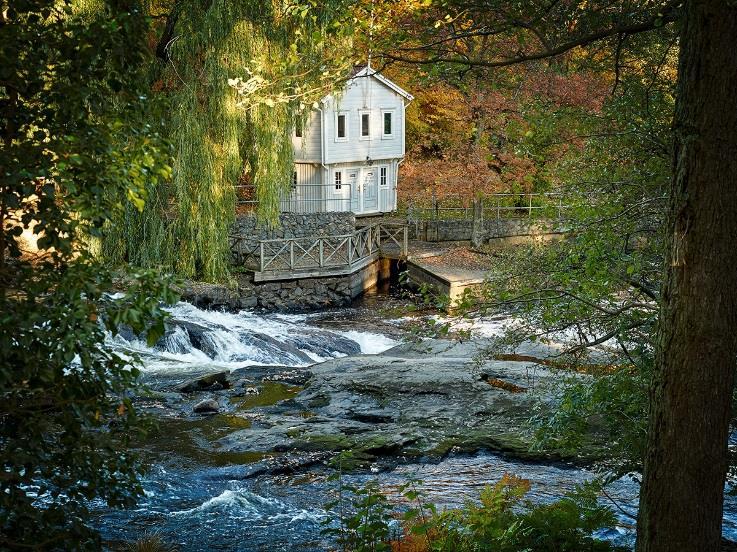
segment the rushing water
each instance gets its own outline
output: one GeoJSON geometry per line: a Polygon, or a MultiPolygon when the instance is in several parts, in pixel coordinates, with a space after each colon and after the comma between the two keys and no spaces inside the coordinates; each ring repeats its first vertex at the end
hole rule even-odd
{"type": "MultiPolygon", "coordinates": [[[[183,550],[201,551],[210,550],[266,551],[289,550],[312,551],[326,550],[329,544],[321,538],[322,521],[328,516],[322,505],[333,498],[335,482],[326,482],[326,470],[313,470],[300,476],[284,477],[267,476],[248,478],[255,465],[212,468],[172,469],[157,464],[146,480],[147,494],[135,511],[110,513],[104,518],[105,537],[114,540],[129,539],[146,531],[154,531],[169,542],[176,543],[183,550]]],[[[475,499],[485,482],[498,480],[507,472],[530,479],[532,483],[530,498],[539,501],[553,501],[593,475],[582,470],[556,466],[511,462],[491,453],[479,455],[451,457],[437,464],[419,465],[403,465],[386,473],[344,476],[347,484],[363,484],[374,478],[397,502],[396,487],[411,477],[419,477],[429,500],[442,507],[461,506],[466,499],[475,499]]],[[[636,487],[628,481],[621,481],[610,492],[627,510],[634,511],[636,487]]],[[[631,522],[624,521],[622,526],[603,536],[624,542],[631,538],[631,522]]]]}
{"type": "MultiPolygon", "coordinates": [[[[321,536],[322,522],[333,517],[322,506],[334,497],[335,482],[327,482],[328,468],[317,465],[292,476],[269,475],[263,468],[270,460],[260,455],[209,463],[186,452],[185,438],[174,432],[144,446],[145,457],[152,462],[144,480],[145,495],[136,508],[127,511],[109,511],[101,504],[97,510],[98,525],[108,543],[129,542],[152,532],[185,551],[319,551],[328,549],[329,543],[321,536]]],[[[153,388],[165,388],[193,376],[225,369],[246,370],[272,366],[304,367],[314,363],[351,354],[377,354],[395,345],[401,333],[379,308],[385,304],[381,298],[369,297],[361,307],[315,315],[269,315],[243,312],[237,314],[203,311],[182,302],[171,309],[171,323],[166,336],[152,349],[134,336],[124,334],[110,340],[116,350],[142,358],[144,379],[153,388]]],[[[395,489],[409,478],[419,478],[429,499],[441,507],[461,506],[465,500],[476,498],[484,484],[499,480],[506,472],[529,479],[532,485],[529,497],[536,501],[551,502],[594,475],[588,471],[560,465],[514,462],[493,454],[451,456],[436,464],[406,464],[378,474],[345,475],[346,484],[363,484],[375,478],[393,500],[402,501],[395,489]]],[[[623,511],[619,514],[621,525],[600,537],[631,545],[633,539],[632,515],[636,512],[637,487],[631,480],[622,479],[609,488],[611,496],[623,511]]],[[[737,538],[737,503],[730,497],[725,505],[725,535],[737,538]]],[[[210,422],[219,424],[217,416],[200,422],[184,422],[184,432],[192,431],[186,423],[199,423],[199,431],[210,422]]]]}
{"type": "Polygon", "coordinates": [[[151,373],[160,372],[167,373],[186,371],[187,367],[197,370],[209,366],[213,369],[232,368],[261,365],[300,367],[349,354],[365,353],[370,354],[381,352],[398,343],[380,334],[357,330],[329,331],[307,325],[308,315],[257,314],[245,311],[235,314],[216,311],[203,311],[187,303],[180,302],[170,309],[170,318],[166,335],[154,348],[150,348],[137,336],[124,332],[112,340],[120,351],[141,354],[144,361],[144,372],[151,373]]]}

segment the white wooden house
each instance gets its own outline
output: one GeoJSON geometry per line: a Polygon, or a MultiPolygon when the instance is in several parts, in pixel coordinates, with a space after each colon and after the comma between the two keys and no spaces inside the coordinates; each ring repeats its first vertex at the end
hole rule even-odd
{"type": "Polygon", "coordinates": [[[323,98],[318,109],[311,113],[304,128],[293,129],[295,168],[292,179],[291,193],[281,201],[281,211],[308,213],[335,211],[351,211],[359,216],[394,211],[397,206],[397,178],[399,166],[405,156],[405,109],[414,97],[367,65],[355,71],[342,92],[323,98]]]}

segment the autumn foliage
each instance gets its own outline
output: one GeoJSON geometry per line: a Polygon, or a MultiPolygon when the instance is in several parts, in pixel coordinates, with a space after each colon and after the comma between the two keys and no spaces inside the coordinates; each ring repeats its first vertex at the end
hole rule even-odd
{"type": "Polygon", "coordinates": [[[579,152],[584,140],[579,136],[582,124],[571,125],[571,119],[582,121],[600,111],[608,87],[599,76],[579,73],[565,74],[546,66],[536,67],[517,66],[504,72],[503,77],[492,85],[467,79],[449,83],[435,80],[418,68],[406,70],[392,77],[414,92],[415,100],[407,109],[407,159],[401,168],[398,190],[400,202],[425,201],[434,196],[439,199],[455,196],[469,201],[476,195],[503,192],[541,192],[553,190],[560,181],[555,166],[571,152],[579,152]]]}

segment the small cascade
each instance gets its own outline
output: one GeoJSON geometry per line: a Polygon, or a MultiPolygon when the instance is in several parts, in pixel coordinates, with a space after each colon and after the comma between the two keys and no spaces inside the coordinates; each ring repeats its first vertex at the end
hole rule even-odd
{"type": "Polygon", "coordinates": [[[143,372],[170,371],[174,369],[186,371],[187,366],[203,369],[210,365],[215,369],[239,367],[253,365],[302,367],[333,358],[364,353],[375,353],[392,347],[396,342],[384,336],[361,332],[338,332],[309,326],[307,316],[293,316],[262,314],[245,311],[234,313],[201,310],[188,303],[180,302],[169,309],[170,316],[167,321],[165,335],[151,348],[143,339],[124,327],[111,341],[115,349],[127,354],[137,354],[144,360],[143,372]]]}

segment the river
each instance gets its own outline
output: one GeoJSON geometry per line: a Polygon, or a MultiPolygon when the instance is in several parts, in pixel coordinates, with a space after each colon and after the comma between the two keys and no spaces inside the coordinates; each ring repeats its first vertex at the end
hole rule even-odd
{"type": "MultiPolygon", "coordinates": [[[[333,471],[319,461],[291,473],[278,474],[267,468],[274,457],[268,454],[239,455],[217,454],[203,445],[209,433],[221,435],[237,427],[213,427],[225,418],[189,418],[156,397],[142,401],[142,407],[164,421],[164,431],[138,445],[149,467],[143,482],[145,495],[134,509],[110,511],[101,504],[95,506],[95,519],[107,543],[129,542],[153,533],[184,551],[230,550],[237,551],[323,551],[331,545],[321,534],[323,520],[336,518],[323,505],[333,498],[337,483],[326,479],[333,471]]],[[[203,311],[183,302],[171,308],[172,318],[180,323],[153,349],[129,335],[118,336],[109,343],[122,354],[138,354],[143,362],[143,381],[155,391],[169,389],[195,376],[227,370],[260,371],[274,367],[302,368],[324,360],[355,354],[377,354],[399,343],[404,331],[399,323],[401,302],[385,294],[370,295],[350,309],[306,315],[285,315],[242,312],[237,314],[203,311]]],[[[552,501],[595,475],[587,470],[564,465],[514,461],[495,454],[482,453],[473,455],[451,455],[436,463],[404,463],[376,472],[344,475],[344,482],[355,486],[376,479],[392,500],[401,501],[396,488],[410,478],[419,478],[429,500],[441,507],[456,507],[477,496],[484,484],[499,480],[506,472],[531,480],[530,499],[542,502],[552,501]]],[[[627,478],[614,483],[607,492],[618,503],[620,526],[598,536],[629,546],[633,541],[632,515],[636,513],[637,485],[627,478]]],[[[252,406],[287,399],[300,388],[277,383],[258,399],[246,397],[252,406]]],[[[725,506],[725,536],[737,539],[737,502],[729,497],[725,506]]]]}

